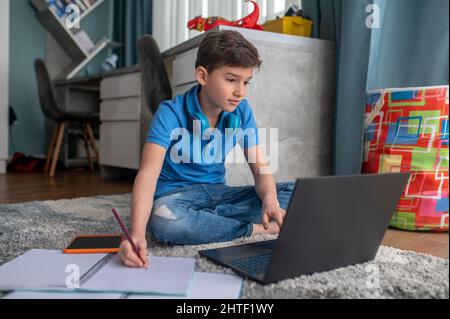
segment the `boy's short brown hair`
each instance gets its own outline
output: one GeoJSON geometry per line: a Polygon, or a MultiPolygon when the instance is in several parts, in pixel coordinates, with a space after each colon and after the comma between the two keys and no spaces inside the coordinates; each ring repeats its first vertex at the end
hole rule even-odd
{"type": "Polygon", "coordinates": [[[209,73],[212,73],[214,70],[225,66],[251,68],[260,68],[262,62],[260,59],[259,54],[255,46],[243,37],[239,32],[230,30],[224,30],[220,31],[207,33],[203,40],[200,42],[195,68],[202,66],[206,68],[209,73]]]}

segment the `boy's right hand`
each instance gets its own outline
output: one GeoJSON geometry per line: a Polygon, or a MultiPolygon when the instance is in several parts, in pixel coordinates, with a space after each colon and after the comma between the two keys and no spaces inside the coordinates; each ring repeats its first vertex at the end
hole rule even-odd
{"type": "Polygon", "coordinates": [[[145,237],[132,237],[133,240],[137,247],[139,251],[139,256],[135,253],[129,241],[127,240],[122,241],[119,252],[119,255],[123,264],[129,267],[138,267],[142,268],[143,267],[148,268],[148,259],[147,242],[145,237]],[[145,263],[142,262],[145,261],[145,263]]]}

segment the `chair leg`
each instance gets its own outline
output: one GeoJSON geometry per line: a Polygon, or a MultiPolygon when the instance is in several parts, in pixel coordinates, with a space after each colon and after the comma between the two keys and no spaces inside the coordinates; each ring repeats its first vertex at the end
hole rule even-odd
{"type": "Polygon", "coordinates": [[[58,134],[58,130],[59,130],[61,124],[59,122],[57,126],[53,131],[51,141],[49,145],[47,154],[46,161],[45,165],[44,172],[45,173],[47,174],[49,171],[51,161],[58,134]]]}
{"type": "Polygon", "coordinates": [[[93,163],[92,160],[90,152],[89,141],[89,136],[87,132],[86,124],[83,124],[83,137],[85,145],[86,152],[88,159],[89,165],[89,169],[91,173],[94,171],[93,163]]]}
{"type": "Polygon", "coordinates": [[[89,139],[90,145],[94,152],[96,158],[97,164],[98,166],[100,162],[99,158],[99,154],[95,141],[94,135],[90,123],[86,123],[86,127],[89,139]]]}
{"type": "Polygon", "coordinates": [[[52,162],[49,177],[54,177],[55,175],[57,163],[59,158],[62,144],[64,136],[66,125],[66,123],[61,123],[59,127],[57,140],[56,145],[54,150],[52,162]]]}

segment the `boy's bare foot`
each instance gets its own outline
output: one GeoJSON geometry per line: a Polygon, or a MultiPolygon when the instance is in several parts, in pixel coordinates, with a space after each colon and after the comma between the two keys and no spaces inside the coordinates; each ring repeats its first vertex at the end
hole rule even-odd
{"type": "Polygon", "coordinates": [[[259,234],[268,234],[275,235],[279,234],[280,230],[280,228],[276,222],[270,222],[269,224],[269,228],[266,230],[262,224],[254,224],[253,227],[252,237],[259,234]]]}

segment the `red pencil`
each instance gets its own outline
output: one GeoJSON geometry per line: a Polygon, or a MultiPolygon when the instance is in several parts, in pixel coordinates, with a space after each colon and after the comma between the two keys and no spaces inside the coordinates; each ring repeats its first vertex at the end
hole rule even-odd
{"type": "Polygon", "coordinates": [[[122,220],[116,210],[113,207],[112,211],[121,228],[131,245],[134,251],[138,256],[140,258],[144,265],[145,267],[145,262],[140,256],[139,251],[131,236],[122,220]]]}

